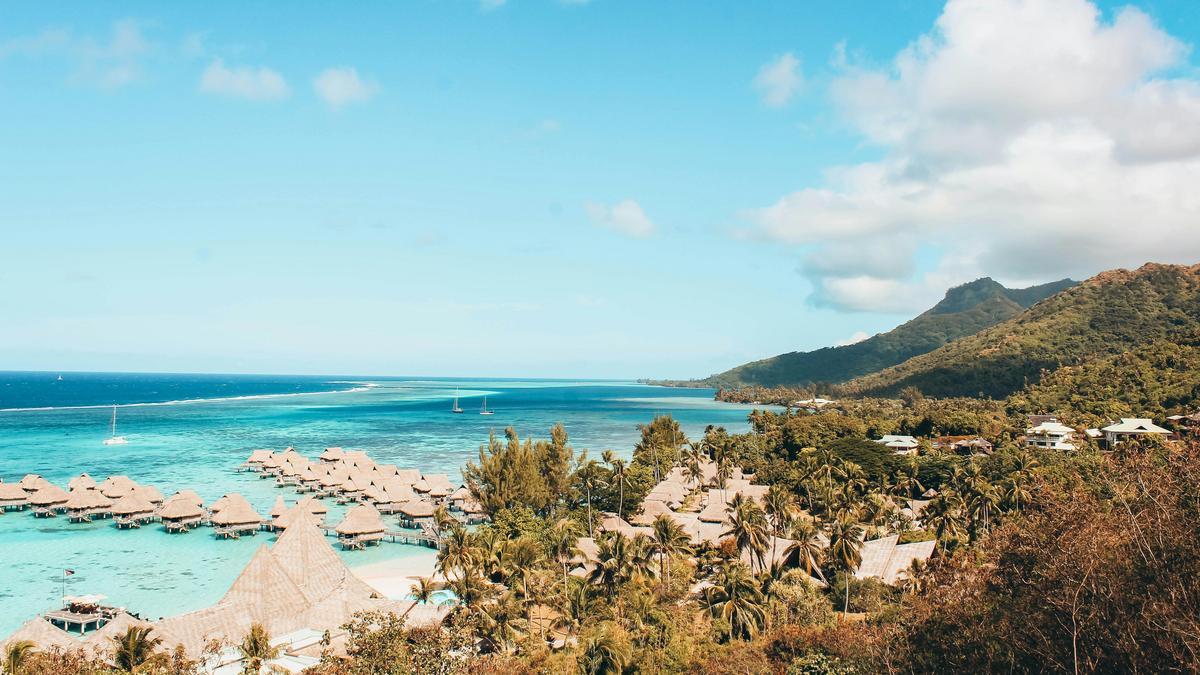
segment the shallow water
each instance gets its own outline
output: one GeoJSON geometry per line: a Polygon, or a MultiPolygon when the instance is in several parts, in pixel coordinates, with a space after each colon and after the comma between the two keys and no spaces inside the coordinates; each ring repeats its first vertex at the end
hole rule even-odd
{"type": "MultiPolygon", "coordinates": [[[[64,374],[62,383],[52,374],[0,373],[0,408],[48,408],[44,410],[0,411],[0,479],[10,482],[35,472],[60,485],[85,470],[98,481],[111,474],[124,474],[141,483],[156,485],[167,497],[178,489],[192,488],[209,502],[228,492],[242,492],[263,515],[281,493],[291,503],[297,495],[253,474],[234,472],[252,449],[293,447],[314,459],[327,446],[365,449],[377,462],[448,474],[457,483],[461,464],[474,458],[490,432],[514,426],[521,435],[547,436],[552,423],[563,421],[575,449],[590,448],[592,457],[608,447],[627,455],[638,436],[637,426],[664,412],[676,417],[690,436],[699,436],[707,423],[743,431],[749,407],[712,402],[710,390],[665,389],[624,382],[521,380],[387,379],[64,374]],[[116,432],[129,438],[128,445],[105,446],[113,404],[120,405],[116,432]],[[457,391],[465,414],[450,414],[450,402],[457,391]],[[477,415],[484,394],[495,416],[477,415]]],[[[63,591],[63,569],[76,571],[67,579],[66,594],[102,593],[113,603],[152,618],[200,608],[218,600],[257,547],[275,540],[267,533],[232,541],[216,541],[207,527],[182,535],[166,535],[157,524],[118,532],[109,520],[74,525],[65,518],[35,519],[28,511],[0,514],[0,637],[36,614],[58,604],[63,591]]],[[[351,566],[418,553],[423,549],[400,544],[387,544],[341,554],[351,566]]],[[[340,520],[342,509],[329,500],[329,523],[340,520]]]]}

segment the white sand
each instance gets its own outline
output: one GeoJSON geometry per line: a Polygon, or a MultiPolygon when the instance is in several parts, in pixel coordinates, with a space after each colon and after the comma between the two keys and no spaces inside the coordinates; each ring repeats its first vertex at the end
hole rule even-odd
{"type": "Polygon", "coordinates": [[[353,573],[365,582],[390,599],[404,599],[410,594],[412,586],[417,583],[418,578],[435,576],[437,552],[431,549],[422,549],[401,557],[354,567],[352,569],[353,573]]]}

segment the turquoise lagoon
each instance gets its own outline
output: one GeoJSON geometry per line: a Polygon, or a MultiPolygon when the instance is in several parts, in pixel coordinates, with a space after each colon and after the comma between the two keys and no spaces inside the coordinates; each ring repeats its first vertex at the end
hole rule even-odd
{"type": "MultiPolygon", "coordinates": [[[[608,448],[627,455],[638,437],[637,426],[664,412],[677,417],[690,437],[699,436],[708,423],[744,431],[750,407],[715,403],[710,390],[667,389],[628,382],[371,378],[78,374],[0,373],[0,478],[10,482],[35,472],[60,485],[83,471],[98,479],[121,473],[170,493],[191,487],[209,502],[228,492],[241,492],[265,515],[279,494],[290,502],[296,495],[254,475],[234,471],[252,449],[293,447],[314,458],[327,446],[365,449],[376,461],[459,477],[462,464],[474,458],[489,434],[513,425],[521,435],[546,436],[552,423],[563,422],[576,449],[589,448],[593,457],[608,448]],[[117,433],[128,437],[128,445],[104,446],[113,404],[118,406],[117,433]],[[448,410],[456,393],[466,414],[453,415],[448,410]],[[494,416],[476,414],[484,395],[494,416]]],[[[64,568],[75,571],[66,584],[68,594],[101,593],[113,603],[152,619],[204,607],[218,600],[258,546],[274,542],[270,533],[229,541],[216,541],[207,527],[182,535],[166,535],[158,525],[120,532],[108,521],[72,525],[65,518],[35,519],[28,511],[0,514],[0,636],[60,601],[64,568]]],[[[429,555],[429,549],[385,542],[381,546],[341,553],[350,566],[407,556],[429,555]]],[[[331,523],[341,518],[342,510],[329,499],[331,523]]]]}

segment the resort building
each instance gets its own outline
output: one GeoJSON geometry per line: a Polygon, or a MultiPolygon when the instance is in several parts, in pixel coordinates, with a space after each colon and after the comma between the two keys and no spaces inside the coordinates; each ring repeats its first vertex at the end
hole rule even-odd
{"type": "Polygon", "coordinates": [[[861,562],[854,576],[859,579],[876,578],[890,585],[895,585],[911,566],[914,560],[927,560],[932,556],[937,544],[936,540],[917,542],[901,545],[897,543],[899,535],[890,536],[864,542],[860,552],[861,562]]]}
{"type": "Polygon", "coordinates": [[[992,443],[980,437],[962,436],[942,436],[933,441],[932,448],[962,455],[990,455],[995,448],[992,443]]]}
{"type": "Polygon", "coordinates": [[[0,509],[5,510],[15,510],[24,509],[29,503],[29,494],[18,484],[0,482],[0,509]]]}
{"type": "Polygon", "coordinates": [[[34,515],[38,517],[51,517],[66,510],[66,504],[69,498],[68,492],[59,487],[52,484],[37,490],[29,495],[29,503],[33,508],[34,515]]]}
{"type": "Polygon", "coordinates": [[[874,441],[893,450],[895,454],[903,454],[905,455],[915,453],[920,444],[914,436],[902,435],[890,435],[890,434],[874,441]]]}
{"type": "Polygon", "coordinates": [[[200,525],[204,519],[205,513],[198,500],[194,501],[183,492],[178,492],[163,503],[158,512],[159,517],[168,532],[183,532],[200,525]]]}
{"type": "Polygon", "coordinates": [[[253,534],[259,529],[263,522],[263,518],[257,513],[245,498],[238,494],[234,493],[223,497],[212,506],[213,515],[211,521],[214,527],[214,533],[217,537],[236,538],[243,534],[253,534]]]}
{"type": "Polygon", "coordinates": [[[1113,447],[1126,440],[1152,436],[1166,439],[1170,435],[1170,431],[1154,424],[1149,418],[1122,418],[1120,422],[1103,428],[1104,438],[1107,446],[1113,447]]]}
{"type": "Polygon", "coordinates": [[[369,504],[360,504],[349,510],[345,518],[335,529],[340,544],[346,549],[362,548],[369,544],[377,544],[383,539],[386,528],[379,512],[369,504]]]}
{"type": "Polygon", "coordinates": [[[1061,450],[1072,450],[1076,449],[1072,441],[1074,437],[1075,430],[1058,422],[1054,416],[1030,416],[1031,422],[1036,420],[1037,424],[1027,429],[1025,433],[1025,444],[1030,447],[1061,450]]]}

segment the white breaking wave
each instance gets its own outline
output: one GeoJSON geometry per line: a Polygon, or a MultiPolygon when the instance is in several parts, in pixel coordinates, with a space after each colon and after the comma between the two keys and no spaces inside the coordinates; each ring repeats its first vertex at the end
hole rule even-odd
{"type": "MultiPolygon", "coordinates": [[[[299,392],[208,398],[185,399],[156,402],[140,402],[115,404],[116,408],[129,408],[238,401],[264,399],[355,393],[367,391],[379,385],[370,383],[353,383],[361,385],[348,389],[312,392],[299,392]]],[[[114,404],[88,404],[90,405],[0,408],[0,413],[9,412],[23,412],[69,410],[108,409],[113,408],[114,404]]]]}

